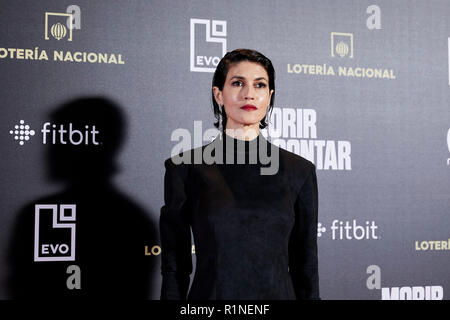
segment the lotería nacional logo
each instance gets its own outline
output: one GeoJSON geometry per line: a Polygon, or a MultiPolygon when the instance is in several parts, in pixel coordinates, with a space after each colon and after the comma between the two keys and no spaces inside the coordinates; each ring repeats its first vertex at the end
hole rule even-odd
{"type": "Polygon", "coordinates": [[[333,57],[338,56],[342,58],[345,57],[353,58],[353,33],[331,32],[331,56],[333,57]]]}
{"type": "MultiPolygon", "coordinates": [[[[106,64],[125,64],[125,60],[122,54],[101,52],[79,51],[75,48],[74,51],[59,50],[57,49],[52,50],[31,44],[29,48],[5,47],[0,47],[0,59],[27,60],[53,62],[87,63],[106,64]]],[[[56,40],[48,42],[51,44],[60,43],[63,41],[73,42],[74,30],[81,29],[81,9],[76,5],[70,5],[65,12],[45,12],[43,21],[44,37],[45,40],[56,40]]]]}
{"type": "Polygon", "coordinates": [[[396,76],[394,70],[390,68],[363,66],[353,66],[348,64],[344,65],[336,64],[344,58],[351,59],[355,57],[354,50],[354,43],[355,41],[353,33],[337,32],[331,32],[331,53],[332,63],[328,62],[302,63],[287,64],[287,73],[320,76],[333,76],[353,78],[382,79],[396,80],[396,76]]]}
{"type": "Polygon", "coordinates": [[[65,38],[69,41],[72,41],[73,32],[72,20],[73,22],[73,17],[71,13],[65,13],[45,12],[45,33],[44,40],[50,40],[50,35],[58,41],[65,38]],[[64,18],[67,22],[69,24],[68,28],[60,21],[50,22],[49,24],[49,20],[56,20],[51,18],[60,18],[58,19],[64,18]]]}
{"type": "Polygon", "coordinates": [[[443,240],[428,240],[416,241],[415,240],[414,247],[416,251],[435,251],[446,250],[450,250],[450,237],[449,239],[443,240]]]}
{"type": "Polygon", "coordinates": [[[44,40],[51,40],[50,36],[57,40],[65,39],[68,41],[73,41],[73,29],[81,29],[81,11],[78,5],[71,5],[67,8],[65,13],[49,12],[45,12],[45,23],[44,40]]]}
{"type": "Polygon", "coordinates": [[[213,20],[192,18],[190,21],[190,72],[214,72],[221,58],[226,54],[227,48],[227,22],[223,20],[213,20]]]}
{"type": "Polygon", "coordinates": [[[75,257],[76,205],[72,204],[37,204],[35,207],[35,223],[34,246],[34,262],[53,261],[74,261],[75,257]]]}

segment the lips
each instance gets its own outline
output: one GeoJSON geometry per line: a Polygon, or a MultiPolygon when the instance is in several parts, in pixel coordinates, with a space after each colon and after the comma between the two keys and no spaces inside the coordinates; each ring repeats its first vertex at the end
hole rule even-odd
{"type": "Polygon", "coordinates": [[[257,110],[257,107],[253,105],[249,104],[245,105],[240,108],[247,111],[257,110]]]}

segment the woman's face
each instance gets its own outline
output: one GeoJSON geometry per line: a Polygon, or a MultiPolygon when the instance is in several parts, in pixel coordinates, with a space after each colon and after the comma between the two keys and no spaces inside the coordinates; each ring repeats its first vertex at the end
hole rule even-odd
{"type": "Polygon", "coordinates": [[[214,96],[218,104],[223,105],[227,116],[227,120],[226,129],[235,129],[252,127],[254,130],[259,131],[259,124],[266,114],[274,90],[269,90],[269,77],[264,67],[257,63],[246,61],[242,61],[230,67],[228,71],[222,91],[217,87],[213,87],[214,96]]]}

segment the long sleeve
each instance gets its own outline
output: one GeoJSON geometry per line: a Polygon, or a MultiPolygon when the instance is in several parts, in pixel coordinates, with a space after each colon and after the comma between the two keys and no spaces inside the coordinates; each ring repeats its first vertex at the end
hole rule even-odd
{"type": "Polygon", "coordinates": [[[295,204],[295,223],[291,235],[289,246],[289,268],[297,299],[320,299],[319,290],[318,260],[317,247],[318,198],[317,178],[314,165],[313,165],[297,197],[295,204]]]}
{"type": "Polygon", "coordinates": [[[164,204],[161,209],[160,218],[161,256],[161,269],[162,277],[161,300],[186,300],[190,281],[190,275],[192,271],[191,237],[189,221],[188,200],[186,189],[187,167],[183,165],[176,165],[168,158],[164,163],[166,170],[164,180],[164,204]]]}

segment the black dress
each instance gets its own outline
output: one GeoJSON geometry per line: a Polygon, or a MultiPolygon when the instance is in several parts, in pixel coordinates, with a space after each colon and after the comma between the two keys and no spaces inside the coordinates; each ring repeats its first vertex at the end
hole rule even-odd
{"type": "Polygon", "coordinates": [[[221,133],[211,143],[165,160],[165,175],[164,204],[161,210],[160,221],[162,286],[160,299],[181,300],[233,300],[237,299],[254,300],[268,300],[319,299],[319,288],[317,246],[317,230],[318,196],[315,166],[304,158],[275,146],[260,135],[252,141],[238,141],[245,144],[245,152],[238,143],[237,139],[221,133]],[[220,155],[220,150],[229,157],[234,155],[233,164],[199,162],[195,152],[204,152],[207,146],[216,148],[212,155],[220,155]],[[259,151],[263,145],[269,155],[279,152],[278,171],[274,174],[261,174],[261,168],[270,166],[262,158],[259,151]],[[192,266],[191,227],[195,245],[196,269],[192,284],[188,294],[192,266]],[[245,164],[236,163],[240,156],[245,156],[245,164]],[[257,162],[248,163],[256,154],[257,162]],[[180,157],[184,158],[184,163],[179,164],[180,157]]]}

